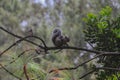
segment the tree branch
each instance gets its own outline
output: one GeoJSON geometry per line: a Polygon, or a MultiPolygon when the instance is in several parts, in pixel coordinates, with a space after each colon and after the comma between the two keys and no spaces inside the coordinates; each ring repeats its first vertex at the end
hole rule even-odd
{"type": "Polygon", "coordinates": [[[79,78],[80,79],[81,79],[92,73],[96,71],[95,69],[93,70],[92,70],[86,73],[79,78]]]}
{"type": "MultiPolygon", "coordinates": [[[[33,50],[36,50],[34,49],[30,49],[26,50],[21,53],[17,56],[17,58],[16,58],[12,61],[10,62],[6,65],[3,66],[5,67],[11,64],[17,60],[18,59],[20,58],[18,57],[20,57],[26,52],[33,50]]],[[[1,67],[0,67],[1,70],[3,68],[1,67]]]]}
{"type": "Polygon", "coordinates": [[[3,67],[1,63],[0,65],[2,68],[3,69],[8,73],[14,77],[20,80],[23,80],[21,78],[15,75],[4,67],[3,67]]]}
{"type": "Polygon", "coordinates": [[[120,71],[120,69],[119,68],[115,68],[107,67],[97,67],[94,69],[100,69],[107,70],[111,70],[120,71]]]}
{"type": "Polygon", "coordinates": [[[61,47],[47,47],[47,50],[51,50],[64,49],[71,49],[84,51],[90,52],[98,54],[102,53],[102,51],[92,50],[83,48],[70,46],[65,46],[61,47]]]}
{"type": "Polygon", "coordinates": [[[92,70],[81,76],[79,79],[81,79],[94,72],[97,70],[101,69],[106,70],[111,70],[120,71],[120,69],[118,68],[105,67],[97,67],[92,70]]]}
{"type": "MultiPolygon", "coordinates": [[[[0,27],[0,29],[13,36],[20,39],[24,37],[22,37],[17,35],[7,30],[2,27],[0,27]]],[[[42,46],[38,45],[38,44],[26,39],[23,39],[26,41],[32,44],[42,48],[42,46]]]]}
{"type": "Polygon", "coordinates": [[[27,74],[26,63],[23,68],[25,76],[27,80],[30,80],[28,75],[27,74]]]}
{"type": "MultiPolygon", "coordinates": [[[[93,58],[89,59],[78,65],[74,67],[68,67],[56,69],[59,70],[73,70],[79,68],[81,66],[82,66],[87,63],[90,62],[90,61],[95,59],[103,55],[105,56],[109,56],[114,55],[112,56],[120,55],[120,53],[114,52],[105,52],[107,53],[103,52],[105,53],[98,54],[93,58]]],[[[51,70],[50,69],[49,73],[56,71],[57,70],[55,69],[51,70]]]]}

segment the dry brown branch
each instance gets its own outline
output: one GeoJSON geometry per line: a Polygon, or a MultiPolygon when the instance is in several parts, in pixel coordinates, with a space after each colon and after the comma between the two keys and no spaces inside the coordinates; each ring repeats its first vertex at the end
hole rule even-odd
{"type": "Polygon", "coordinates": [[[27,80],[30,80],[28,75],[27,74],[26,63],[23,68],[24,73],[27,80]]]}

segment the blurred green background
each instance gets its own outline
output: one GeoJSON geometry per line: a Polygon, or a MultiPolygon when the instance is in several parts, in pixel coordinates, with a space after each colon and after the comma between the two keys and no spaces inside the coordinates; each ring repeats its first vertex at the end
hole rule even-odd
{"type": "MultiPolygon", "coordinates": [[[[91,49],[91,46],[86,42],[85,41],[85,36],[83,32],[83,31],[85,27],[85,22],[84,24],[83,19],[87,14],[91,12],[95,13],[99,12],[102,8],[106,6],[110,6],[111,7],[113,11],[112,16],[113,18],[117,16],[120,12],[120,1],[118,0],[0,0],[0,26],[4,26],[4,28],[14,33],[15,34],[22,36],[28,36],[27,32],[31,29],[33,30],[33,34],[42,38],[48,46],[53,46],[51,39],[51,35],[54,28],[60,28],[62,31],[62,33],[69,36],[71,40],[69,43],[69,45],[73,46],[86,48],[91,49]]],[[[46,55],[40,54],[42,55],[37,55],[35,51],[30,51],[25,54],[13,63],[6,67],[9,71],[20,77],[24,80],[26,80],[26,79],[23,73],[23,65],[27,63],[27,68],[28,74],[31,80],[79,80],[80,75],[81,75],[88,71],[91,63],[94,63],[94,61],[87,64],[75,70],[69,71],[59,71],[55,73],[47,73],[52,69],[53,69],[65,67],[69,67],[77,65],[86,60],[93,57],[93,54],[86,54],[88,53],[83,51],[67,50],[62,50],[61,52],[55,53],[54,52],[56,51],[49,51],[50,54],[46,55]]],[[[38,48],[37,47],[27,42],[22,42],[15,46],[10,50],[5,53],[1,58],[0,56],[0,63],[5,64],[3,65],[7,64],[15,58],[23,51],[27,49],[36,48],[38,48]]],[[[0,30],[0,49],[1,53],[4,50],[18,39],[0,30]]],[[[2,69],[0,69],[0,80],[18,80],[12,76],[8,73],[2,69]]],[[[82,79],[83,80],[96,80],[94,75],[88,75],[88,76],[82,79]]],[[[33,38],[29,39],[39,44],[41,44],[41,42],[40,41],[33,38]]]]}

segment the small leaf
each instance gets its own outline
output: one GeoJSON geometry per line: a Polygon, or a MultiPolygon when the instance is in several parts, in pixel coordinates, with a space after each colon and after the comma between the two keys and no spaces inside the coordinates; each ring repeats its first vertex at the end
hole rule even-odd
{"type": "Polygon", "coordinates": [[[105,29],[108,25],[106,21],[102,22],[99,22],[97,25],[99,29],[105,29]]]}
{"type": "Polygon", "coordinates": [[[107,6],[101,10],[99,14],[102,16],[109,16],[111,14],[112,10],[113,9],[108,6],[107,6]]]}

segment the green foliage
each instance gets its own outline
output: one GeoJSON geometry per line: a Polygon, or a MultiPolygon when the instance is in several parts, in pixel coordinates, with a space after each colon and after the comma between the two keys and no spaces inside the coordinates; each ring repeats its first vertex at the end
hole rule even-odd
{"type": "Polygon", "coordinates": [[[100,76],[96,78],[98,79],[96,80],[101,80],[101,77],[107,77],[103,80],[118,80],[120,76],[120,73],[116,74],[117,75],[105,76],[106,75],[102,70],[100,74],[99,72],[100,76]]]}
{"type": "Polygon", "coordinates": [[[45,80],[46,74],[46,72],[42,69],[40,67],[37,63],[31,62],[33,63],[28,63],[27,67],[28,65],[27,70],[30,74],[28,75],[33,77],[30,78],[34,79],[39,80],[37,79],[44,80],[45,80]]]}
{"type": "MultiPolygon", "coordinates": [[[[120,50],[120,41],[119,43],[120,39],[120,17],[119,17],[112,19],[111,16],[112,10],[111,8],[107,6],[108,7],[103,8],[98,14],[94,14],[92,13],[88,14],[87,18],[84,19],[85,23],[86,21],[87,27],[85,29],[85,33],[86,41],[87,41],[93,44],[95,44],[97,45],[93,48],[100,51],[117,52],[119,52],[120,50]]],[[[97,63],[103,65],[103,67],[113,67],[115,68],[119,66],[119,62],[120,58],[117,56],[108,56],[106,57],[100,57],[97,63]]],[[[105,71],[100,72],[102,71],[97,72],[99,73],[98,76],[97,80],[107,80],[107,78],[113,75],[115,75],[115,72],[117,71],[103,70],[105,71]]]]}
{"type": "Polygon", "coordinates": [[[101,21],[103,22],[98,22],[98,25],[97,23],[98,28],[102,30],[103,29],[107,28],[108,26],[108,25],[106,21],[101,21]]]}
{"type": "Polygon", "coordinates": [[[117,38],[120,38],[120,29],[113,29],[113,33],[115,33],[117,38]]]}
{"type": "Polygon", "coordinates": [[[89,24],[94,24],[95,20],[96,22],[97,15],[93,14],[94,13],[89,13],[87,16],[87,18],[83,18],[84,21],[89,24]]]}
{"type": "Polygon", "coordinates": [[[111,7],[107,6],[106,7],[102,9],[99,13],[102,17],[106,17],[111,15],[112,9],[111,7]]]}

